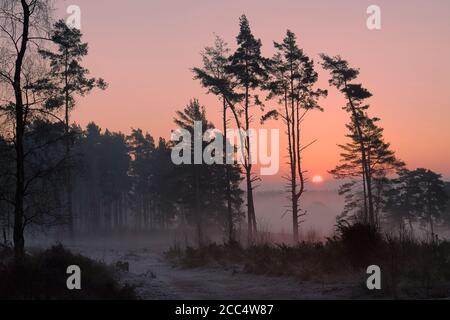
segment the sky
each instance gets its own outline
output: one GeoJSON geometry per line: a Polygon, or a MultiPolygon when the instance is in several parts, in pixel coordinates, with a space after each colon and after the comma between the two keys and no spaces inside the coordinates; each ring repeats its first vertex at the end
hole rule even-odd
{"type": "MultiPolygon", "coordinates": [[[[253,32],[263,43],[262,53],[269,58],[274,53],[273,41],[281,41],[288,29],[296,33],[301,48],[318,63],[320,53],[340,55],[361,71],[360,82],[372,92],[370,115],[381,118],[380,125],[385,128],[385,138],[409,168],[426,167],[450,177],[450,51],[450,0],[419,1],[379,0],[306,1],[300,0],[177,0],[72,0],[56,0],[57,17],[67,17],[66,8],[70,5],[78,5],[81,10],[81,30],[90,50],[85,62],[92,75],[102,77],[110,84],[105,92],[96,91],[78,101],[72,120],[84,126],[92,120],[103,128],[129,133],[132,128],[141,128],[156,137],[170,138],[175,113],[196,96],[205,107],[210,120],[220,127],[221,104],[214,96],[206,94],[204,89],[194,80],[190,68],[201,65],[200,52],[205,46],[212,45],[215,33],[225,39],[233,50],[238,30],[238,19],[241,14],[247,14],[253,32]],[[377,4],[381,9],[381,30],[369,30],[366,26],[367,6],[377,4]]],[[[328,86],[328,74],[317,67],[319,74],[318,86],[329,91],[329,97],[321,101],[324,112],[310,112],[303,125],[303,144],[318,139],[304,154],[303,165],[311,178],[318,175],[330,180],[328,173],[340,161],[338,144],[346,142],[346,124],[350,117],[341,109],[345,102],[338,91],[328,86]]],[[[285,173],[282,169],[277,176],[262,178],[268,182],[279,182],[285,173]]],[[[280,123],[267,123],[268,128],[284,126],[280,123]]],[[[281,162],[286,162],[284,145],[281,162]]],[[[255,110],[256,118],[262,114],[255,110]]]]}

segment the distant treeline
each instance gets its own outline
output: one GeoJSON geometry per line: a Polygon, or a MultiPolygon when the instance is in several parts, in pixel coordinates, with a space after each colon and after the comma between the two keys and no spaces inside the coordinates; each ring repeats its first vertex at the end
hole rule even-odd
{"type": "MultiPolygon", "coordinates": [[[[94,123],[90,123],[84,130],[78,126],[72,126],[70,136],[72,148],[71,157],[66,158],[64,125],[40,120],[32,123],[27,134],[25,150],[34,156],[27,163],[26,173],[36,179],[30,185],[26,221],[26,225],[32,224],[36,227],[42,227],[48,231],[50,226],[59,226],[61,230],[65,230],[70,219],[67,213],[67,168],[72,172],[71,187],[74,229],[76,233],[92,233],[116,231],[162,229],[179,226],[195,226],[201,234],[206,226],[226,232],[228,223],[228,213],[226,204],[227,188],[225,171],[228,167],[232,183],[230,190],[234,224],[244,215],[241,209],[243,193],[240,188],[241,174],[238,166],[226,165],[174,165],[171,160],[172,144],[161,138],[157,141],[149,134],[139,129],[132,130],[130,135],[101,129],[94,123]]],[[[13,172],[13,145],[0,139],[1,157],[0,191],[5,201],[0,201],[0,221],[6,240],[12,230],[14,183],[7,172],[13,172]]],[[[208,123],[204,130],[213,126],[206,121],[204,109],[193,99],[175,121],[185,122],[185,128],[193,131],[194,119],[208,123]]]]}

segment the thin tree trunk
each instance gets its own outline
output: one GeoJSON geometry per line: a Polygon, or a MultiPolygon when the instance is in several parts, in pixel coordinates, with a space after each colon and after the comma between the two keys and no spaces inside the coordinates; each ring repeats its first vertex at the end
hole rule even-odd
{"type": "Polygon", "coordinates": [[[431,233],[431,239],[434,243],[435,236],[434,227],[433,219],[431,214],[428,214],[429,220],[430,229],[431,233]]]}
{"type": "Polygon", "coordinates": [[[71,157],[71,139],[69,135],[70,133],[70,120],[69,118],[70,114],[69,105],[70,101],[68,84],[68,54],[66,49],[65,60],[65,72],[64,77],[65,85],[64,89],[65,97],[65,124],[66,146],[66,159],[69,165],[66,169],[66,177],[67,199],[68,220],[69,234],[70,238],[73,238],[74,234],[74,222],[73,211],[72,186],[71,157]]]}
{"type": "Polygon", "coordinates": [[[246,137],[246,162],[245,169],[246,173],[247,195],[247,201],[248,223],[248,237],[249,243],[252,243],[257,232],[257,228],[255,210],[254,205],[253,190],[251,173],[252,171],[251,146],[251,140],[249,134],[250,125],[249,110],[249,89],[247,85],[245,96],[245,126],[247,134],[246,137]]]}
{"type": "MultiPolygon", "coordinates": [[[[359,116],[355,106],[351,98],[347,93],[347,98],[351,108],[354,120],[354,123],[359,137],[360,143],[360,148],[362,160],[363,174],[363,179],[367,187],[368,209],[369,224],[373,226],[374,224],[374,212],[371,185],[371,175],[369,166],[367,158],[366,149],[364,145],[362,129],[359,120],[359,116]]],[[[346,90],[348,90],[347,85],[345,82],[346,90]]]]}
{"type": "Polygon", "coordinates": [[[11,231],[11,215],[9,206],[7,206],[7,234],[8,240],[10,240],[11,234],[10,235],[11,231]]]}
{"type": "Polygon", "coordinates": [[[24,248],[25,244],[24,235],[24,209],[25,187],[25,160],[23,138],[24,140],[25,122],[25,108],[23,102],[21,80],[21,75],[23,62],[27,48],[29,34],[30,12],[29,6],[25,0],[21,0],[21,3],[23,11],[23,26],[20,50],[19,50],[15,64],[15,71],[13,84],[16,102],[15,109],[16,126],[15,131],[16,170],[15,210],[14,211],[14,230],[13,235],[15,254],[16,259],[21,259],[24,254],[24,248]]]}
{"type": "Polygon", "coordinates": [[[298,222],[298,207],[297,184],[297,169],[298,155],[296,150],[297,146],[296,125],[297,125],[296,118],[295,108],[294,87],[292,76],[292,65],[291,68],[290,95],[291,113],[291,118],[290,116],[291,124],[291,146],[292,150],[291,167],[292,200],[292,207],[293,229],[293,239],[295,243],[299,241],[298,222]]]}
{"type": "Polygon", "coordinates": [[[195,216],[196,220],[197,234],[199,247],[202,247],[204,243],[204,237],[203,233],[201,208],[200,199],[200,179],[197,165],[193,165],[194,169],[195,192],[195,203],[196,209],[195,216]]]}
{"type": "Polygon", "coordinates": [[[369,209],[369,222],[371,226],[377,227],[376,225],[375,212],[373,195],[372,184],[372,174],[371,165],[370,150],[370,146],[366,152],[366,166],[367,170],[366,174],[367,188],[368,201],[369,209]]]}
{"type": "MultiPolygon", "coordinates": [[[[256,233],[257,227],[256,222],[255,213],[253,201],[252,185],[251,180],[251,166],[249,171],[248,168],[248,149],[246,145],[245,151],[243,155],[244,159],[244,167],[246,176],[247,190],[247,210],[248,226],[248,230],[247,239],[249,244],[253,242],[253,229],[256,233]]],[[[241,144],[245,144],[243,136],[241,129],[243,128],[239,119],[239,116],[234,106],[229,99],[225,96],[223,97],[230,108],[233,114],[237,127],[238,127],[241,144]]],[[[247,88],[246,101],[246,106],[248,106],[248,90],[247,88]]],[[[248,111],[246,108],[247,112],[246,120],[248,120],[248,111]]],[[[246,121],[247,126],[248,128],[248,121],[246,121]]]]}
{"type": "MultiPolygon", "coordinates": [[[[224,96],[226,102],[231,109],[237,126],[238,127],[241,144],[246,144],[245,148],[244,161],[244,167],[246,176],[247,192],[247,206],[248,228],[248,243],[253,243],[253,236],[257,231],[256,215],[255,212],[253,196],[253,191],[251,175],[251,171],[252,167],[249,162],[250,148],[249,143],[249,139],[244,140],[241,130],[243,127],[239,119],[239,116],[234,106],[229,99],[224,96]]],[[[249,125],[249,117],[248,113],[249,101],[249,96],[248,98],[249,90],[246,86],[245,103],[245,129],[248,133],[249,125]]]]}
{"type": "Polygon", "coordinates": [[[300,133],[300,125],[301,119],[299,111],[300,111],[300,107],[299,102],[297,102],[296,109],[296,120],[297,126],[296,130],[297,134],[297,143],[296,147],[297,157],[297,166],[298,174],[300,182],[300,188],[296,196],[297,211],[296,226],[295,226],[297,230],[297,236],[296,242],[298,242],[299,235],[298,237],[299,230],[298,232],[300,222],[298,220],[300,215],[299,210],[300,212],[300,206],[299,202],[300,198],[304,192],[305,188],[305,181],[303,171],[302,172],[301,154],[302,148],[301,150],[300,133]]]}
{"type": "Polygon", "coordinates": [[[368,213],[367,196],[367,189],[365,181],[365,170],[364,165],[362,169],[363,175],[363,188],[364,206],[363,218],[363,222],[365,225],[368,221],[368,213]]]}
{"type": "MultiPolygon", "coordinates": [[[[68,217],[69,235],[72,239],[74,235],[74,226],[73,205],[73,200],[72,179],[72,174],[70,165],[69,163],[69,167],[65,170],[67,170],[66,174],[67,194],[67,203],[68,217]]],[[[71,150],[70,141],[67,141],[66,146],[66,156],[69,160],[70,162],[70,158],[71,150]]],[[[68,126],[66,130],[67,138],[69,134],[68,126]]]]}
{"type": "Polygon", "coordinates": [[[223,146],[223,153],[224,162],[226,173],[226,194],[227,208],[228,230],[228,242],[231,243],[234,241],[234,231],[233,216],[231,196],[230,173],[229,167],[227,161],[227,105],[224,97],[223,102],[223,128],[224,132],[223,137],[224,137],[223,146]]]}

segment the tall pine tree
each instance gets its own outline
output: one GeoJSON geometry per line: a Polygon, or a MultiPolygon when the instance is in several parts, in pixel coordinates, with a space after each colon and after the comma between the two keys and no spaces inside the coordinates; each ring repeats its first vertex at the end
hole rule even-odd
{"type": "Polygon", "coordinates": [[[288,149],[290,172],[288,179],[289,197],[291,204],[291,210],[293,226],[293,236],[294,242],[298,242],[299,238],[299,229],[300,219],[305,213],[301,210],[299,202],[301,197],[305,190],[306,179],[302,167],[302,151],[309,145],[302,145],[301,138],[301,124],[309,110],[323,110],[318,104],[318,99],[322,96],[326,96],[327,92],[323,90],[313,88],[318,79],[318,75],[314,68],[314,62],[298,46],[296,37],[294,33],[288,30],[285,37],[281,43],[274,43],[277,52],[270,62],[270,79],[264,88],[270,92],[268,98],[278,98],[278,103],[283,106],[278,109],[271,110],[263,116],[262,120],[281,117],[286,125],[288,140],[288,149]]]}
{"type": "MultiPolygon", "coordinates": [[[[51,71],[47,79],[43,79],[41,84],[49,93],[50,97],[46,102],[47,108],[54,109],[64,107],[64,117],[66,141],[66,154],[69,159],[71,155],[72,141],[70,133],[70,112],[75,106],[75,95],[83,96],[96,87],[103,89],[107,86],[103,79],[98,79],[89,77],[89,70],[85,68],[81,65],[82,60],[88,53],[88,44],[82,42],[82,35],[79,29],[69,27],[62,19],[56,22],[52,31],[51,38],[56,47],[56,51],[48,50],[40,50],[40,54],[50,62],[51,71]]],[[[74,223],[72,197],[72,169],[68,168],[66,175],[67,199],[67,207],[69,218],[69,230],[71,235],[73,235],[74,229],[74,223]]]]}

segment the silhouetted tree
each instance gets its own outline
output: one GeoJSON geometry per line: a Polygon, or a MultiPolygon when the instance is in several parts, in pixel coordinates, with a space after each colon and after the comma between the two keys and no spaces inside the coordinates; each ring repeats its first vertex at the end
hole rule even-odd
{"type": "Polygon", "coordinates": [[[33,84],[37,82],[43,71],[40,67],[39,61],[33,60],[32,56],[36,51],[36,47],[32,45],[38,42],[42,35],[42,30],[48,29],[48,20],[49,6],[47,0],[2,0],[0,4],[0,47],[2,58],[0,68],[0,80],[4,86],[3,91],[6,95],[9,102],[4,105],[2,110],[7,116],[15,151],[15,187],[14,196],[14,232],[13,237],[16,258],[21,258],[24,253],[25,201],[27,190],[28,181],[25,170],[26,154],[24,142],[27,125],[33,118],[33,114],[41,112],[39,98],[32,89],[33,84]]]}
{"type": "MultiPolygon", "coordinates": [[[[197,80],[198,79],[207,79],[205,78],[215,79],[215,81],[223,83],[222,87],[226,87],[233,88],[235,85],[231,76],[227,71],[230,65],[230,59],[229,54],[230,50],[224,40],[217,36],[216,37],[214,46],[206,47],[202,53],[203,68],[193,68],[197,80]]],[[[232,189],[229,166],[226,166],[226,179],[225,183],[227,184],[226,197],[227,204],[228,242],[234,242],[234,217],[231,187],[232,189]]],[[[217,95],[222,101],[223,113],[222,117],[223,123],[223,149],[224,163],[227,163],[227,159],[233,159],[233,154],[229,155],[227,153],[227,147],[228,139],[227,135],[228,125],[228,117],[227,112],[230,107],[229,106],[226,95],[219,90],[215,90],[211,87],[210,92],[217,95]]]]}
{"type": "MultiPolygon", "coordinates": [[[[376,163],[371,158],[373,150],[369,144],[374,139],[366,134],[378,129],[372,125],[376,122],[367,115],[369,105],[365,104],[365,100],[373,95],[360,84],[351,83],[359,76],[359,70],[349,67],[348,62],[340,57],[332,57],[322,54],[321,56],[323,60],[322,66],[331,73],[330,85],[336,87],[345,97],[347,101],[346,106],[342,108],[349,113],[351,117],[350,125],[349,129],[354,143],[343,155],[343,160],[346,161],[347,152],[355,154],[354,146],[358,147],[360,170],[356,172],[345,173],[346,167],[337,168],[336,172],[336,176],[350,176],[359,175],[362,177],[363,191],[363,202],[364,206],[362,214],[362,220],[367,223],[373,226],[377,225],[377,219],[375,209],[373,183],[375,173],[373,172],[372,163],[376,163]]],[[[348,162],[354,161],[353,155],[348,162]]],[[[350,146],[344,147],[344,150],[350,146]]]]}
{"type": "Polygon", "coordinates": [[[64,141],[64,125],[60,122],[53,122],[47,119],[37,119],[29,124],[25,133],[26,159],[25,169],[27,178],[26,191],[27,197],[26,201],[27,209],[24,214],[24,227],[33,226],[37,229],[42,228],[44,232],[53,227],[59,227],[67,223],[69,218],[65,210],[64,195],[60,187],[64,182],[64,173],[67,169],[68,163],[65,152],[64,141]]]}
{"type": "MultiPolygon", "coordinates": [[[[90,78],[88,69],[84,68],[81,64],[82,60],[88,53],[88,44],[82,42],[82,35],[79,29],[69,27],[62,19],[55,23],[51,35],[51,40],[56,45],[56,50],[51,50],[43,49],[39,51],[43,58],[47,59],[50,63],[51,70],[47,79],[42,79],[41,83],[49,92],[50,97],[46,102],[48,108],[54,109],[63,107],[66,139],[66,149],[67,157],[70,158],[72,143],[69,133],[70,127],[70,112],[75,106],[75,95],[83,96],[96,87],[103,89],[107,87],[103,79],[90,78]]],[[[69,215],[69,231],[72,236],[73,232],[72,185],[71,170],[69,167],[66,174],[67,200],[67,208],[69,215]]]]}
{"type": "Polygon", "coordinates": [[[168,228],[171,221],[180,216],[179,212],[177,210],[177,198],[183,186],[178,183],[178,177],[174,165],[171,160],[171,149],[169,144],[164,139],[160,138],[151,158],[152,170],[152,174],[150,192],[151,192],[154,209],[155,220],[157,221],[162,228],[168,228]]]}
{"type": "MultiPolygon", "coordinates": [[[[229,57],[229,64],[225,65],[226,77],[216,75],[200,68],[194,68],[195,77],[200,80],[203,86],[213,93],[221,96],[226,102],[233,115],[237,128],[249,132],[252,117],[251,106],[262,106],[257,91],[268,78],[266,67],[267,61],[261,54],[261,41],[255,38],[251,31],[248,20],[244,14],[240,18],[240,31],[237,37],[237,42],[238,46],[235,52],[229,57]]],[[[253,242],[253,236],[257,231],[257,226],[253,195],[253,183],[259,179],[252,174],[252,169],[250,137],[248,135],[244,137],[241,132],[241,142],[244,147],[243,161],[243,165],[246,177],[248,232],[248,238],[249,242],[253,242]]]]}
{"type": "Polygon", "coordinates": [[[2,238],[5,245],[10,241],[10,234],[12,219],[11,214],[14,207],[14,173],[13,175],[14,169],[13,165],[14,161],[14,147],[0,135],[0,215],[2,238]]]}
{"type": "Polygon", "coordinates": [[[447,204],[449,197],[445,190],[445,183],[442,179],[442,176],[424,168],[420,168],[413,171],[405,169],[401,170],[398,177],[395,181],[395,186],[391,192],[389,202],[390,216],[401,223],[405,220],[409,222],[411,228],[414,221],[417,221],[423,225],[428,225],[432,240],[435,240],[435,227],[447,219],[446,214],[447,204]]]}
{"type": "Polygon", "coordinates": [[[289,198],[291,202],[291,210],[293,221],[293,236],[294,242],[298,242],[299,238],[299,230],[300,218],[306,214],[302,211],[299,204],[300,198],[305,190],[305,185],[306,181],[302,167],[302,151],[309,146],[301,144],[301,123],[309,110],[323,110],[318,104],[319,97],[328,95],[326,91],[313,88],[318,79],[318,75],[314,68],[314,63],[298,46],[295,34],[288,30],[282,43],[274,43],[277,52],[270,62],[270,80],[265,87],[270,93],[268,98],[278,98],[278,103],[284,107],[277,109],[271,110],[263,116],[262,121],[272,118],[282,118],[286,126],[288,138],[288,148],[290,171],[288,188],[290,194],[289,198]]]}
{"type": "Polygon", "coordinates": [[[410,171],[406,169],[403,169],[399,171],[398,177],[392,180],[390,188],[387,192],[386,211],[388,222],[396,226],[403,233],[406,229],[406,224],[408,225],[410,234],[414,232],[414,223],[417,222],[418,216],[421,209],[421,203],[420,194],[418,191],[418,185],[414,182],[414,178],[410,171]]]}
{"type": "Polygon", "coordinates": [[[101,139],[99,158],[100,164],[98,168],[100,180],[100,185],[102,205],[104,209],[104,226],[106,230],[120,227],[119,219],[122,199],[127,194],[130,189],[130,181],[128,173],[130,165],[130,158],[124,135],[119,132],[117,133],[106,130],[101,139]]]}
{"type": "Polygon", "coordinates": [[[191,141],[183,141],[183,143],[190,143],[191,160],[191,164],[183,165],[181,173],[184,184],[183,192],[180,196],[182,202],[186,207],[195,222],[197,233],[198,244],[202,246],[204,242],[204,227],[205,201],[207,201],[206,194],[207,189],[206,185],[210,183],[207,176],[208,167],[194,164],[194,142],[198,137],[195,136],[194,127],[195,122],[201,122],[203,131],[196,134],[201,135],[202,147],[202,156],[205,145],[203,143],[203,135],[206,130],[214,128],[211,122],[207,122],[205,108],[199,104],[198,100],[194,99],[181,111],[177,111],[177,116],[174,120],[175,124],[180,128],[189,131],[191,135],[191,141]]]}
{"type": "MultiPolygon", "coordinates": [[[[390,144],[384,141],[383,133],[383,129],[377,125],[379,118],[368,118],[367,115],[359,119],[360,129],[363,136],[362,143],[366,151],[366,155],[367,169],[371,176],[372,184],[372,191],[374,206],[374,222],[376,226],[380,225],[380,217],[385,203],[385,194],[389,187],[389,181],[388,176],[395,173],[403,167],[404,163],[396,158],[394,151],[391,150],[390,144]]],[[[361,152],[361,145],[360,136],[353,122],[347,125],[349,142],[343,145],[339,145],[342,150],[341,157],[341,164],[329,172],[337,179],[344,179],[349,181],[343,184],[340,189],[340,194],[345,195],[345,207],[341,217],[344,218],[352,214],[359,222],[368,223],[366,212],[367,204],[366,198],[367,188],[363,181],[363,171],[361,152]],[[363,184],[361,187],[361,179],[363,184]]]]}
{"type": "Polygon", "coordinates": [[[130,155],[125,136],[121,133],[111,132],[107,129],[103,134],[97,125],[90,123],[85,131],[80,134],[76,141],[74,152],[77,159],[77,165],[74,169],[76,173],[74,197],[78,200],[75,207],[80,219],[80,226],[84,226],[85,230],[97,231],[101,230],[108,231],[122,228],[126,219],[126,213],[128,197],[131,189],[130,164],[130,155]]]}
{"type": "MultiPolygon", "coordinates": [[[[233,76],[237,85],[235,89],[239,92],[243,100],[242,112],[243,114],[243,128],[248,133],[250,129],[251,117],[251,105],[261,105],[258,95],[254,91],[260,88],[263,82],[267,80],[268,76],[265,66],[266,61],[261,54],[261,41],[255,38],[251,30],[247,17],[243,14],[240,19],[240,31],[237,37],[237,42],[238,46],[236,50],[230,57],[230,64],[227,71],[233,76]]],[[[244,168],[246,177],[246,181],[248,226],[248,236],[251,242],[257,231],[257,226],[253,195],[253,183],[258,179],[252,175],[251,142],[249,134],[245,138],[245,147],[244,168]]]]}
{"type": "MultiPolygon", "coordinates": [[[[202,138],[208,129],[214,129],[214,125],[207,120],[206,115],[205,108],[199,104],[198,100],[194,99],[181,111],[177,111],[177,116],[174,120],[175,124],[180,128],[188,131],[191,135],[191,141],[183,141],[191,151],[191,156],[190,164],[185,164],[179,165],[175,173],[179,178],[179,184],[183,186],[179,191],[179,201],[187,215],[188,221],[194,222],[197,232],[197,236],[200,246],[204,244],[205,238],[205,227],[207,224],[222,221],[221,217],[226,210],[226,194],[227,190],[226,165],[220,164],[194,164],[194,140],[200,138],[202,145],[202,155],[208,144],[213,142],[216,137],[212,137],[210,141],[206,141],[202,138]],[[202,132],[194,132],[194,126],[196,121],[202,123],[202,132]],[[201,135],[201,137],[196,137],[196,135],[201,135]]],[[[242,193],[239,187],[240,180],[241,182],[239,167],[230,165],[229,166],[231,188],[231,198],[234,212],[240,213],[241,197],[242,193]]]]}
{"type": "Polygon", "coordinates": [[[151,211],[152,201],[152,193],[154,190],[152,187],[154,170],[152,161],[155,148],[154,138],[148,133],[144,135],[141,129],[131,131],[133,132],[127,137],[127,141],[130,154],[132,158],[130,174],[133,182],[131,194],[133,204],[135,205],[136,219],[136,227],[149,227],[152,223],[151,211]]]}
{"type": "MultiPolygon", "coordinates": [[[[64,153],[63,136],[64,132],[62,124],[58,122],[54,123],[44,118],[37,118],[26,126],[24,138],[25,164],[26,182],[25,186],[26,194],[23,222],[24,229],[31,226],[36,230],[41,227],[46,232],[52,227],[61,225],[67,222],[67,217],[62,214],[61,192],[62,174],[66,166],[66,159],[64,153]]],[[[5,216],[3,227],[4,240],[9,239],[9,229],[11,225],[10,211],[14,206],[14,165],[15,156],[13,146],[4,139],[1,146],[0,177],[2,184],[0,188],[0,207],[4,210],[5,216]]]]}
{"type": "Polygon", "coordinates": [[[80,134],[76,136],[75,144],[73,153],[78,155],[78,160],[74,169],[76,173],[74,181],[75,190],[74,197],[78,201],[74,201],[75,207],[79,221],[80,229],[92,232],[101,228],[101,204],[100,200],[102,196],[100,186],[100,170],[101,164],[100,160],[102,137],[101,129],[93,122],[89,123],[84,131],[80,130],[80,134]]]}

